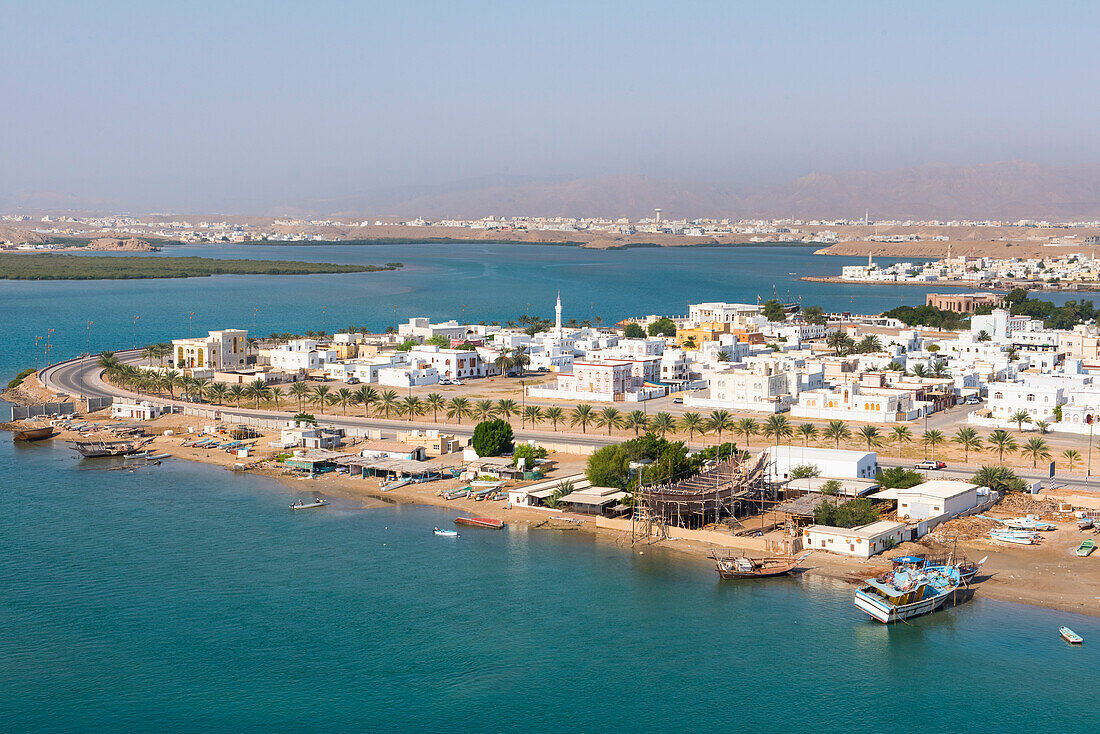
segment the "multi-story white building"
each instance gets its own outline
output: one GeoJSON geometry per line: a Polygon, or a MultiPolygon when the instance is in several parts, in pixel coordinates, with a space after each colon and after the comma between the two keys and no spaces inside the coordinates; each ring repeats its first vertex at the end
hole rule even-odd
{"type": "Polygon", "coordinates": [[[656,383],[660,373],[660,358],[656,357],[643,360],[607,360],[599,362],[574,362],[572,373],[560,373],[554,386],[528,386],[525,391],[528,397],[602,402],[637,401],[663,396],[667,393],[666,388],[656,383]]]}
{"type": "Polygon", "coordinates": [[[437,384],[439,380],[439,373],[435,368],[425,363],[412,363],[408,365],[384,368],[377,371],[377,377],[379,386],[398,387],[402,388],[437,384]]]}
{"type": "Polygon", "coordinates": [[[482,362],[476,350],[445,349],[432,345],[425,345],[420,347],[416,347],[409,351],[409,361],[425,363],[435,368],[441,378],[453,380],[480,377],[484,377],[486,373],[485,366],[482,362]]]}
{"type": "Polygon", "coordinates": [[[337,360],[337,354],[336,350],[319,349],[317,341],[310,339],[296,339],[272,349],[269,357],[272,368],[284,370],[289,372],[322,369],[326,363],[337,360]]]}
{"type": "Polygon", "coordinates": [[[849,420],[881,423],[914,420],[924,414],[924,406],[913,400],[911,391],[903,389],[883,388],[867,388],[857,383],[846,383],[833,388],[802,392],[791,409],[792,417],[805,418],[849,420]]]}
{"type": "Polygon", "coordinates": [[[988,388],[988,405],[992,418],[1002,421],[1011,421],[1013,415],[1023,410],[1030,418],[1032,423],[1040,420],[1050,422],[1054,420],[1054,409],[1066,402],[1062,386],[1051,384],[1037,384],[1033,382],[1021,383],[989,383],[988,388]]]}
{"type": "Polygon", "coordinates": [[[435,336],[443,336],[452,341],[465,339],[469,327],[452,320],[445,322],[432,324],[428,318],[424,317],[410,318],[408,323],[399,325],[398,330],[399,336],[409,339],[413,339],[422,342],[435,336]]]}
{"type": "Polygon", "coordinates": [[[229,370],[244,367],[247,361],[247,330],[228,329],[217,331],[210,331],[206,337],[202,337],[172,340],[172,344],[175,367],[181,370],[229,370]]]}
{"type": "Polygon", "coordinates": [[[689,319],[693,324],[714,323],[730,324],[737,327],[741,327],[762,325],[767,320],[760,317],[761,306],[753,304],[745,304],[718,302],[709,302],[697,304],[689,304],[689,319]]]}

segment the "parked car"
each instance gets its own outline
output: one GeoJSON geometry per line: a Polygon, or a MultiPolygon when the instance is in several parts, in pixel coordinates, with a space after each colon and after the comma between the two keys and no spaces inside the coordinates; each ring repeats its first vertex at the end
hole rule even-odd
{"type": "Polygon", "coordinates": [[[359,384],[360,380],[354,376],[349,376],[345,378],[345,383],[350,385],[355,384],[359,384]]]}
{"type": "Polygon", "coordinates": [[[683,404],[683,399],[678,397],[672,399],[673,404],[683,404]]]}
{"type": "Polygon", "coordinates": [[[929,460],[923,460],[915,464],[915,469],[922,470],[938,470],[946,467],[945,463],[941,461],[929,460]]]}
{"type": "Polygon", "coordinates": [[[976,405],[981,404],[982,401],[980,397],[976,396],[970,396],[966,398],[965,403],[969,405],[976,405]]]}

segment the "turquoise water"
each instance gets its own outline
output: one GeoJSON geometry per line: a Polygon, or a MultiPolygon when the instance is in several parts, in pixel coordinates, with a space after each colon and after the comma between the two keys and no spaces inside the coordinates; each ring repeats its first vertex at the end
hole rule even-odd
{"type": "Polygon", "coordinates": [[[536,530],[465,531],[458,540],[432,537],[431,527],[450,523],[452,512],[408,505],[361,511],[339,503],[315,513],[291,513],[292,490],[268,480],[178,461],[130,473],[104,471],[60,445],[17,446],[0,440],[0,469],[9,502],[0,541],[0,720],[8,731],[593,731],[809,730],[994,731],[1061,732],[1095,720],[1095,688],[1087,675],[1100,665],[1100,621],[978,598],[957,608],[889,628],[863,619],[852,606],[850,585],[814,579],[720,585],[708,565],[656,551],[634,556],[609,542],[536,530]],[[1065,622],[1085,636],[1085,646],[1071,649],[1055,632],[1065,622]]]}
{"type": "Polygon", "coordinates": [[[162,255],[195,254],[212,257],[307,260],[346,263],[404,262],[404,271],[308,276],[229,276],[168,280],[27,282],[0,280],[0,322],[10,348],[0,351],[0,376],[33,364],[35,337],[52,328],[56,355],[72,356],[84,350],[86,337],[91,351],[148,343],[229,326],[243,327],[261,333],[326,329],[329,333],[353,325],[381,329],[414,316],[493,321],[515,319],[526,313],[552,318],[555,295],[561,290],[565,318],[613,321],[632,315],[687,313],[687,303],[711,300],[755,302],[757,298],[802,296],[804,304],[829,308],[876,312],[904,303],[923,303],[923,287],[888,288],[799,282],[801,275],[839,274],[841,266],[864,259],[812,255],[813,248],[652,248],[604,252],[567,247],[463,244],[447,245],[176,246],[163,249],[162,255]]]}

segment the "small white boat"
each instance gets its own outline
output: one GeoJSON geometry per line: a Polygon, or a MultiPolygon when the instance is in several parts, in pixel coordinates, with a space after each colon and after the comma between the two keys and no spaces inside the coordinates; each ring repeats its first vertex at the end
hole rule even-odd
{"type": "Polygon", "coordinates": [[[1002,531],[990,531],[989,535],[992,540],[1011,543],[1015,544],[1028,545],[1034,544],[1037,538],[1033,535],[1029,534],[1012,534],[1002,531]]]}
{"type": "Polygon", "coordinates": [[[1014,518],[1002,521],[1009,528],[1017,530],[1035,530],[1042,531],[1055,530],[1055,525],[1040,521],[1037,517],[1030,515],[1020,518],[1014,518]]]}
{"type": "Polygon", "coordinates": [[[1060,636],[1067,642],[1071,644],[1080,644],[1084,641],[1082,637],[1066,626],[1061,626],[1059,629],[1060,636]]]}
{"type": "Polygon", "coordinates": [[[297,502],[290,505],[289,508],[292,510],[297,510],[317,508],[326,506],[329,502],[325,499],[321,498],[316,499],[312,502],[306,503],[299,498],[297,502]]]}
{"type": "Polygon", "coordinates": [[[433,532],[436,536],[451,537],[459,537],[458,532],[454,530],[442,529],[436,527],[433,532]]]}
{"type": "Polygon", "coordinates": [[[471,487],[476,490],[493,489],[497,489],[504,486],[506,484],[506,480],[497,480],[493,481],[485,480],[477,480],[469,482],[471,487]]]}

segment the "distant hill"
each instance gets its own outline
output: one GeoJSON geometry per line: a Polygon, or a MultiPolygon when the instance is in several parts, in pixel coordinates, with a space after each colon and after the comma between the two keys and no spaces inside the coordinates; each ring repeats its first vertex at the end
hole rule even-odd
{"type": "Polygon", "coordinates": [[[811,174],[779,186],[737,188],[730,186],[627,175],[548,181],[526,179],[432,189],[374,192],[302,206],[320,213],[473,218],[492,215],[644,217],[660,206],[667,217],[747,217],[858,218],[867,210],[873,218],[951,219],[1100,218],[1100,165],[1050,166],[1021,161],[1009,161],[967,166],[937,163],[904,169],[811,174]]]}

